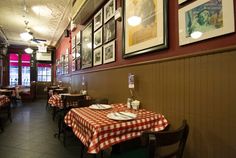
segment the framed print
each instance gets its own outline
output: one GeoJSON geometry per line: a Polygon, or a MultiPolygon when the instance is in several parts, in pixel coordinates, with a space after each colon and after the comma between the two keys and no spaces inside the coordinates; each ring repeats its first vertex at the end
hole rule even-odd
{"type": "Polygon", "coordinates": [[[94,19],[94,31],[95,31],[102,26],[103,20],[102,21],[103,17],[102,19],[103,13],[103,9],[99,9],[101,10],[99,12],[95,14],[94,19]]]}
{"type": "Polygon", "coordinates": [[[76,59],[80,58],[81,56],[81,47],[82,46],[78,45],[76,47],[76,59]]]}
{"type": "Polygon", "coordinates": [[[76,36],[73,36],[71,40],[72,40],[72,48],[75,48],[76,44],[76,36]]]}
{"type": "Polygon", "coordinates": [[[82,32],[82,56],[81,67],[84,68],[92,67],[92,45],[93,47],[92,42],[92,31],[93,33],[92,27],[92,23],[89,23],[86,27],[82,32]]]}
{"type": "Polygon", "coordinates": [[[115,0],[110,0],[105,4],[104,9],[104,23],[105,23],[111,18],[115,15],[115,9],[116,7],[115,0]]]}
{"type": "Polygon", "coordinates": [[[76,47],[72,48],[72,59],[73,61],[76,57],[76,47]]]}
{"type": "Polygon", "coordinates": [[[98,47],[102,45],[103,37],[102,39],[103,35],[103,32],[101,27],[100,29],[95,32],[94,34],[94,38],[92,39],[94,39],[93,44],[94,42],[94,48],[98,47]]]}
{"type": "Polygon", "coordinates": [[[105,63],[109,63],[115,61],[115,41],[113,41],[109,43],[105,45],[104,44],[103,51],[103,62],[105,63]]]}
{"type": "Polygon", "coordinates": [[[81,31],[79,31],[78,33],[77,31],[76,38],[76,43],[77,45],[81,43],[81,31]]]}
{"type": "Polygon", "coordinates": [[[82,59],[78,58],[76,60],[76,70],[80,70],[81,68],[81,60],[82,59]]]}
{"type": "Polygon", "coordinates": [[[167,48],[167,1],[165,0],[123,0],[124,7],[123,12],[123,18],[124,16],[123,25],[124,30],[123,37],[123,58],[129,57],[135,55],[141,54],[149,52],[156,50],[160,50],[166,48],[167,48]]]}
{"type": "Polygon", "coordinates": [[[189,0],[178,0],[178,4],[181,4],[189,0]]]}
{"type": "Polygon", "coordinates": [[[75,71],[76,69],[76,60],[72,60],[72,71],[75,71]]]}
{"type": "Polygon", "coordinates": [[[115,26],[115,20],[113,17],[110,21],[109,19],[109,23],[108,21],[104,26],[104,43],[106,43],[114,39],[116,35],[115,29],[116,31],[115,26]]]}
{"type": "Polygon", "coordinates": [[[235,31],[234,16],[234,7],[233,0],[198,0],[180,9],[178,15],[179,13],[179,44],[180,46],[199,41],[223,35],[234,32],[235,31]]]}
{"type": "Polygon", "coordinates": [[[95,49],[93,55],[93,65],[95,66],[103,64],[102,63],[102,47],[98,47],[100,48],[95,49]]]}

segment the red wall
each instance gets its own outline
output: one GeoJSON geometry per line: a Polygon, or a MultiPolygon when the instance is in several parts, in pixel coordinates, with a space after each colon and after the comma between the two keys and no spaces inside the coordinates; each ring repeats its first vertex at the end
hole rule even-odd
{"type": "MultiPolygon", "coordinates": [[[[81,70],[79,71],[87,71],[111,67],[118,66],[135,63],[165,58],[187,54],[191,54],[198,53],[202,51],[210,50],[215,49],[231,46],[236,44],[236,34],[234,33],[229,34],[197,42],[183,46],[179,46],[178,35],[178,11],[179,7],[176,1],[170,0],[168,6],[168,44],[168,48],[157,52],[152,52],[139,55],[124,59],[122,57],[122,22],[116,21],[116,60],[115,62],[81,70]]],[[[64,51],[65,53],[65,49],[70,46],[70,42],[69,38],[62,38],[59,46],[56,51],[57,55],[56,54],[57,60],[64,51]]],[[[122,6],[121,0],[117,0],[117,7],[122,6]]],[[[82,28],[80,25],[72,34],[72,35],[82,28]]],[[[234,3],[234,8],[236,8],[236,3],[234,3]]],[[[68,71],[71,72],[71,69],[68,71]]]]}

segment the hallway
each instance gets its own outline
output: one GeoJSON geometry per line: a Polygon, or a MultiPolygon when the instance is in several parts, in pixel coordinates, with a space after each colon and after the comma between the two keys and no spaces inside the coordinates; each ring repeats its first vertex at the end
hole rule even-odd
{"type": "MultiPolygon", "coordinates": [[[[45,104],[46,100],[38,100],[38,101],[20,104],[16,107],[13,108],[13,115],[12,113],[13,120],[11,124],[9,121],[4,125],[6,130],[2,133],[0,133],[0,157],[3,158],[79,158],[80,152],[80,145],[77,139],[73,137],[68,138],[68,142],[66,147],[63,147],[62,139],[60,140],[54,137],[54,133],[56,132],[57,128],[57,123],[52,121],[51,113],[45,110],[45,104]]],[[[87,155],[83,157],[91,157],[91,155],[87,155]]]]}

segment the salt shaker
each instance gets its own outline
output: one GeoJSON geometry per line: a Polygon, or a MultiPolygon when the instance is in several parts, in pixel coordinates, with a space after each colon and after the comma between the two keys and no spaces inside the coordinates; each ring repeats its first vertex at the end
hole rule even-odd
{"type": "Polygon", "coordinates": [[[129,98],[127,100],[127,108],[131,109],[129,108],[131,108],[131,104],[132,100],[133,99],[129,98]]]}

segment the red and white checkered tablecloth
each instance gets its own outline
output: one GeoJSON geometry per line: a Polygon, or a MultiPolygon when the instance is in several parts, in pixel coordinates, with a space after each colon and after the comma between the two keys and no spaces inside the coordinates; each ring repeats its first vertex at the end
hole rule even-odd
{"type": "Polygon", "coordinates": [[[0,107],[6,105],[6,103],[10,102],[10,100],[7,96],[3,95],[0,95],[0,107]]]}
{"type": "Polygon", "coordinates": [[[112,108],[105,110],[94,110],[87,107],[81,108],[75,108],[70,110],[66,115],[64,119],[65,123],[70,127],[71,127],[75,135],[81,140],[84,145],[88,147],[88,153],[97,153],[101,150],[105,149],[115,144],[140,136],[143,131],[160,131],[164,129],[168,124],[168,122],[163,115],[159,114],[143,109],[136,111],[131,110],[126,108],[125,104],[112,104],[112,108]],[[118,121],[109,119],[106,115],[111,112],[124,111],[130,111],[137,114],[137,117],[135,119],[127,121],[118,121]]]}
{"type": "Polygon", "coordinates": [[[49,98],[48,102],[51,106],[61,108],[63,108],[63,101],[60,95],[56,94],[54,95],[53,95],[49,98]]]}

